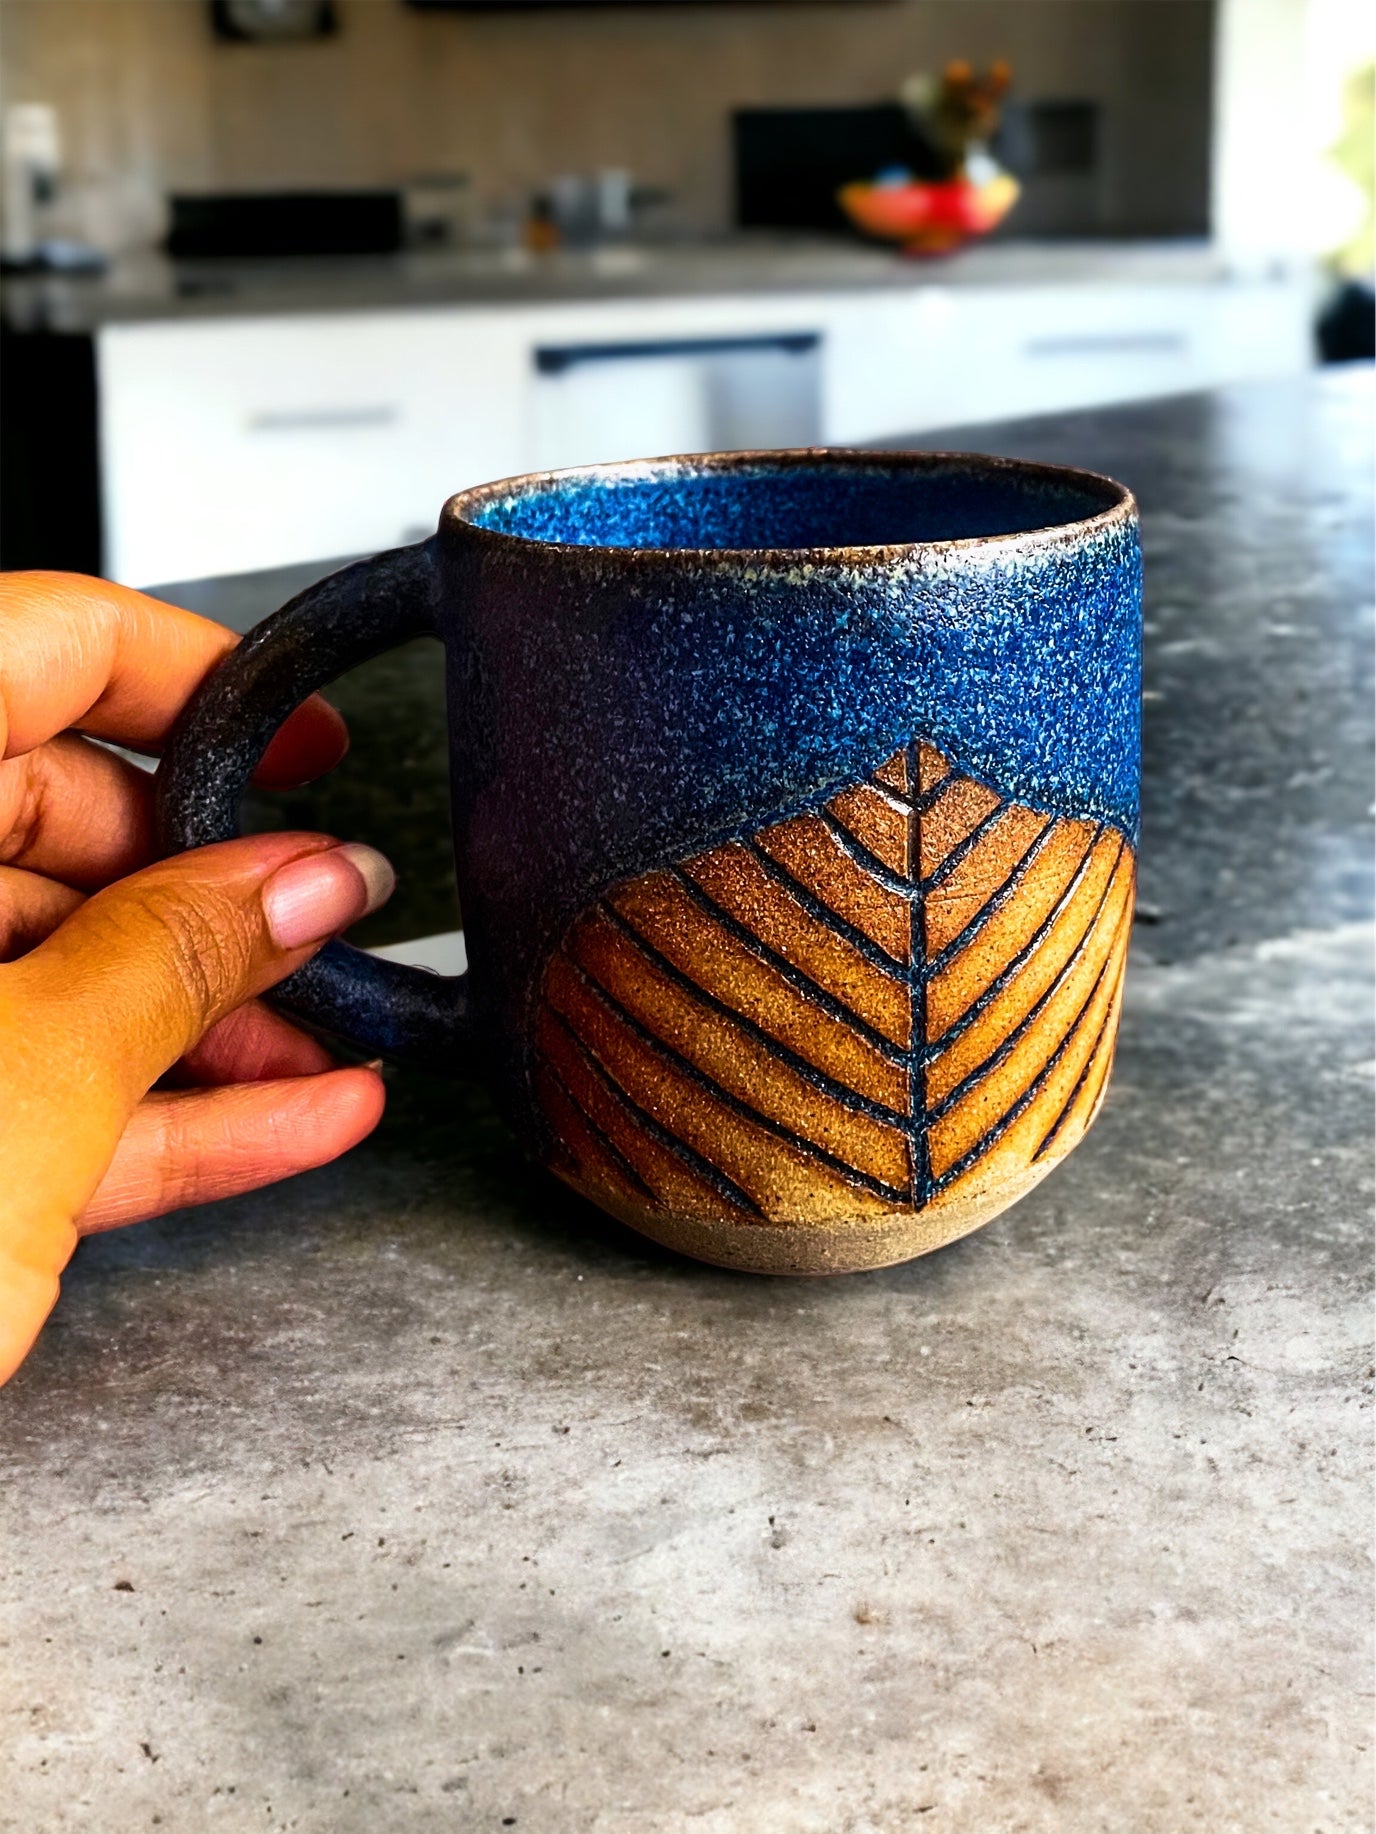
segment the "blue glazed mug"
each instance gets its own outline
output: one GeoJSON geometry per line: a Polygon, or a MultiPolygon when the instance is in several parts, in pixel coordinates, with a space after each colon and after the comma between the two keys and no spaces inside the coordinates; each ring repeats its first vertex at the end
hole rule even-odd
{"type": "Polygon", "coordinates": [[[309,692],[400,641],[429,633],[446,646],[456,869],[470,970],[447,980],[333,943],[275,992],[281,1008],[366,1048],[439,1068],[489,1065],[509,1120],[544,1164],[584,1195],[657,1240],[724,1265],[779,1272],[842,1271],[908,1259],[985,1222],[1029,1189],[1076,1144],[1099,1108],[1111,1064],[1133,900],[1139,769],[1140,563],[1136,509],[1123,486],[1085,472],[968,455],[803,451],[678,458],[518,478],[459,493],[429,540],[349,567],[308,590],[258,627],[209,680],[181,719],[158,775],[159,820],[167,852],[233,837],[241,791],[277,726],[309,692]]]}

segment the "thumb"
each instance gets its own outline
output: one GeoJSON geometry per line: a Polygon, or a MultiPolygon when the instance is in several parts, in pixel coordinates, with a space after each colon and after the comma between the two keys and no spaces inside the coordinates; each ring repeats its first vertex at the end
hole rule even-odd
{"type": "Polygon", "coordinates": [[[154,865],[100,891],[78,908],[36,950],[0,968],[0,1246],[6,1286],[14,1278],[35,1281],[55,1297],[56,1280],[75,1243],[75,1219],[90,1200],[137,1103],[156,1080],[186,1053],[215,1022],[304,963],[324,941],[385,901],[395,882],[391,867],[375,850],[310,834],[288,833],[249,838],[206,847],[154,865]]]}
{"type": "Polygon", "coordinates": [[[310,834],[280,833],[207,846],[148,867],[90,897],[37,948],[4,971],[11,998],[28,1006],[46,1049],[48,1078],[70,1082],[72,1072],[110,1082],[131,1105],[220,1019],[303,964],[324,942],[385,901],[395,884],[391,867],[375,850],[310,834]]]}

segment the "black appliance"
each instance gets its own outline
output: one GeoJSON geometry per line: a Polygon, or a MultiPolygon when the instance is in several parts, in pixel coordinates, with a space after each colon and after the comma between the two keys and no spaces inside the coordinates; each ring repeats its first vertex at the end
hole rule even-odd
{"type": "Polygon", "coordinates": [[[170,255],[185,258],[359,255],[397,252],[404,244],[404,214],[401,194],[395,190],[173,195],[171,199],[171,225],[166,245],[170,255]]]}
{"type": "Polygon", "coordinates": [[[943,177],[944,161],[896,103],[853,107],[755,108],[736,111],[733,116],[737,224],[741,227],[853,231],[835,198],[839,188],[848,182],[872,178],[885,168],[905,167],[921,180],[943,177]]]}

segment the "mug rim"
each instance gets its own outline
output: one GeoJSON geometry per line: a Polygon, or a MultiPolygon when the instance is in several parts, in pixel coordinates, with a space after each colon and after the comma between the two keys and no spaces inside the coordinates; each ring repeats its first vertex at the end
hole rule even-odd
{"type": "Polygon", "coordinates": [[[1139,519],[1133,491],[1116,479],[1085,468],[962,450],[884,449],[821,446],[678,454],[642,459],[617,460],[517,474],[466,488],[450,496],[442,507],[439,526],[496,551],[590,558],[604,562],[709,565],[859,568],[967,552],[1013,555],[1075,545],[1139,519]],[[1026,530],[932,540],[800,547],[657,547],[558,541],[486,527],[471,518],[491,500],[556,484],[631,477],[648,480],[686,473],[746,472],[771,466],[784,471],[818,463],[831,464],[841,470],[912,471],[958,466],[973,472],[1017,473],[1028,479],[1077,485],[1105,499],[1104,507],[1093,514],[1026,530]]]}

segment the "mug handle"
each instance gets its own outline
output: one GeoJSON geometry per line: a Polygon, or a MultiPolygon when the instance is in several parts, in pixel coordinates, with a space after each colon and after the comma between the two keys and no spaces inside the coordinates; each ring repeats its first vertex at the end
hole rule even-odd
{"type": "MultiPolygon", "coordinates": [[[[157,837],[164,855],[237,837],[240,832],[239,804],[250,777],[276,731],[302,701],[342,673],[416,636],[438,636],[435,608],[435,537],[348,566],[302,592],[257,626],[202,684],[174,725],[155,779],[157,837]]],[[[421,1066],[452,1068],[471,1036],[467,974],[447,977],[372,956],[341,941],[332,941],[268,994],[272,1004],[361,1048],[421,1066]]]]}

